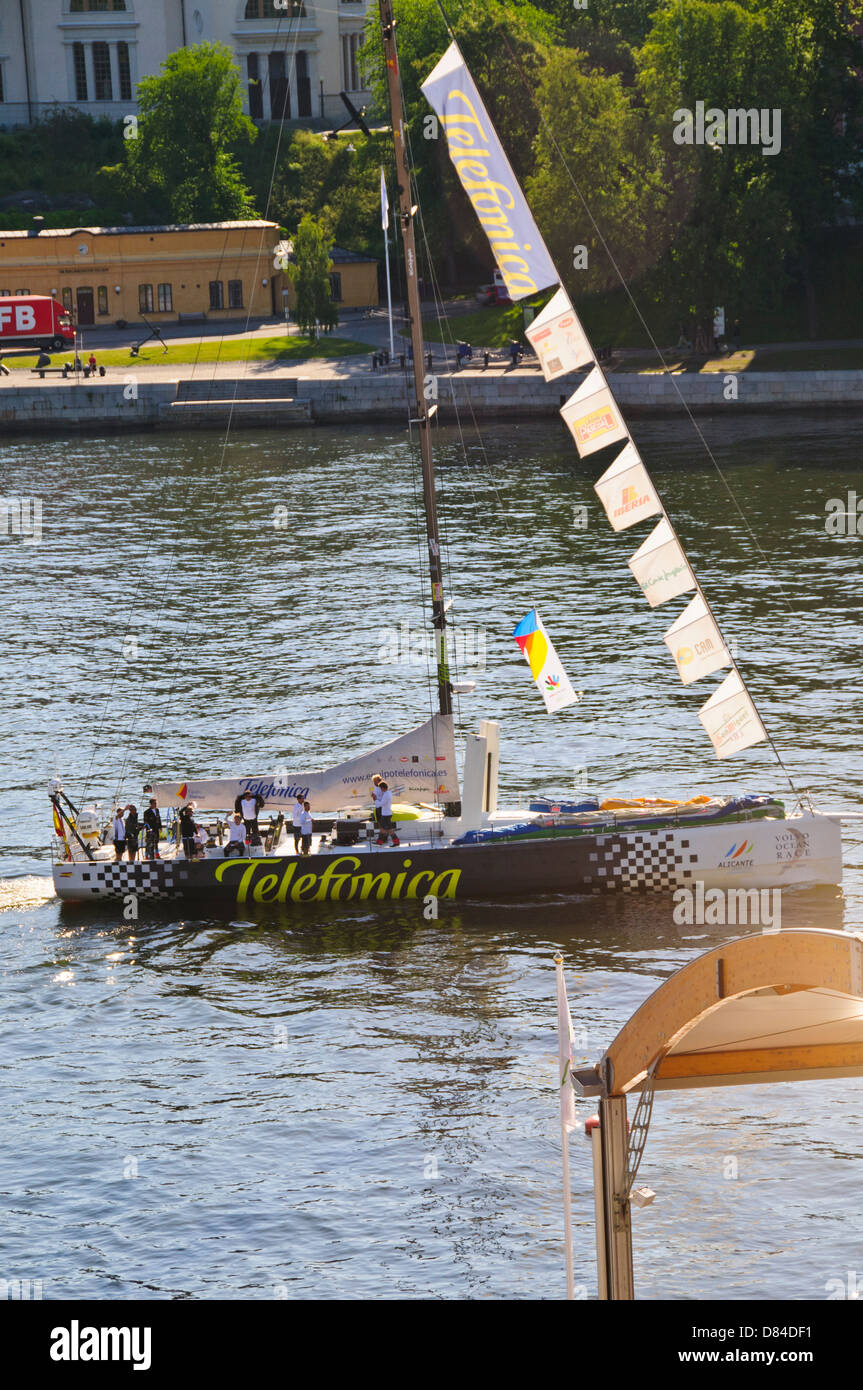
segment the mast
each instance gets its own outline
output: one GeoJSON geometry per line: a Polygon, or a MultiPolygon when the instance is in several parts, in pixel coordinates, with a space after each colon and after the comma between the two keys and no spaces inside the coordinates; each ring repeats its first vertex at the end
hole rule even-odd
{"type": "MultiPolygon", "coordinates": [[[[446,617],[443,590],[441,552],[437,512],[434,467],[431,438],[431,422],[437,406],[429,407],[425,392],[424,353],[414,220],[416,209],[412,204],[405,139],[403,106],[392,0],[379,0],[379,4],[394,144],[399,215],[404,252],[415,399],[415,419],[419,428],[424,508],[426,522],[432,602],[432,624],[435,634],[437,687],[440,714],[450,717],[453,713],[452,688],[446,650],[446,617]]],[[[446,814],[460,816],[460,802],[446,804],[446,814]]]]}

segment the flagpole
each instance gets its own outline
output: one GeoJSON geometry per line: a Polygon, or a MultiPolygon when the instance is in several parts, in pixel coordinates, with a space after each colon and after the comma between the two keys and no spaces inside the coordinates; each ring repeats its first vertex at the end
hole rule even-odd
{"type": "Polygon", "coordinates": [[[387,294],[389,325],[390,351],[390,361],[394,359],[394,345],[391,288],[388,227],[389,221],[389,208],[385,180],[384,170],[382,165],[381,172],[382,228],[384,232],[387,294]]]}
{"type": "Polygon", "coordinates": [[[560,1105],[563,1187],[565,1255],[567,1300],[571,1301],[575,1299],[569,1139],[569,1122],[574,1121],[574,1104],[569,1073],[571,1065],[571,1025],[563,973],[563,958],[558,953],[555,958],[557,985],[559,1058],[562,1064],[560,1081],[561,1095],[560,1105]]]}

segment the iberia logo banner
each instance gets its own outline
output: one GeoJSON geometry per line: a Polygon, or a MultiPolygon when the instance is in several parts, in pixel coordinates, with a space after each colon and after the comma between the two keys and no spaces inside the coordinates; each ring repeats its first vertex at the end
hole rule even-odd
{"type": "Polygon", "coordinates": [[[551,713],[556,712],[577,701],[582,697],[575,691],[561,665],[536,609],[531,609],[515,628],[513,636],[528,662],[533,677],[544,698],[547,711],[551,713]]]}
{"type": "Polygon", "coordinates": [[[595,489],[605,509],[610,523],[615,531],[623,530],[662,510],[659,499],[634,444],[630,441],[596,482],[595,489]]]}

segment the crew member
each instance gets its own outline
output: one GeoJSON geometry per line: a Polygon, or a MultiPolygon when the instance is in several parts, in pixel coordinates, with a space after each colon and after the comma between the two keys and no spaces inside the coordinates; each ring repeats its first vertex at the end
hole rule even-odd
{"type": "Polygon", "coordinates": [[[205,851],[208,840],[208,833],[205,827],[201,823],[196,825],[195,841],[198,857],[202,858],[206,857],[205,851]]]}
{"type": "Polygon", "coordinates": [[[143,821],[145,829],[145,858],[150,859],[156,859],[160,858],[158,847],[162,825],[161,818],[156,798],[150,798],[149,805],[143,814],[143,821]]]}
{"type": "Polygon", "coordinates": [[[394,846],[398,846],[400,841],[393,828],[392,813],[392,793],[389,789],[387,783],[382,781],[380,785],[380,814],[379,818],[380,832],[376,844],[381,845],[386,844],[389,837],[394,846]]]}
{"type": "Polygon", "coordinates": [[[382,795],[381,787],[382,785],[382,779],[380,775],[375,775],[372,780],[370,792],[373,803],[373,821],[379,828],[380,822],[380,806],[382,795]]]}
{"type": "Polygon", "coordinates": [[[196,829],[193,806],[189,804],[180,811],[179,824],[185,858],[191,861],[195,856],[195,837],[196,829]]]}
{"type": "Polygon", "coordinates": [[[133,862],[137,859],[140,830],[140,823],[136,807],[130,804],[126,809],[128,813],[125,822],[126,845],[129,860],[133,862]]]}
{"type": "Polygon", "coordinates": [[[303,804],[303,810],[300,824],[302,848],[301,853],[306,856],[310,853],[313,828],[313,819],[310,812],[310,803],[306,800],[303,804]]]}
{"type": "Polygon", "coordinates": [[[258,824],[258,813],[263,807],[265,803],[264,798],[251,792],[246,792],[239,799],[239,809],[244,822],[247,838],[251,844],[260,843],[260,834],[258,824]]]}
{"type": "Polygon", "coordinates": [[[294,845],[294,852],[299,853],[302,833],[301,825],[305,802],[302,796],[298,795],[291,810],[294,845]]]}
{"type": "Polygon", "coordinates": [[[112,833],[115,851],[116,861],[119,862],[122,858],[125,847],[126,835],[126,829],[121,808],[117,807],[113,818],[112,833]]]}
{"type": "Polygon", "coordinates": [[[223,852],[225,857],[245,855],[245,827],[240,812],[235,812],[227,824],[228,839],[223,852]]]}

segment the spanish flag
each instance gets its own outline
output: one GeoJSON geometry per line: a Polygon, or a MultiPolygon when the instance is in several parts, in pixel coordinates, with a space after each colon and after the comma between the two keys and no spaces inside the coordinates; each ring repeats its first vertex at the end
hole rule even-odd
{"type": "Polygon", "coordinates": [[[66,836],[65,830],[62,819],[59,814],[56,805],[53,808],[53,821],[56,834],[60,837],[65,840],[66,836]]]}

